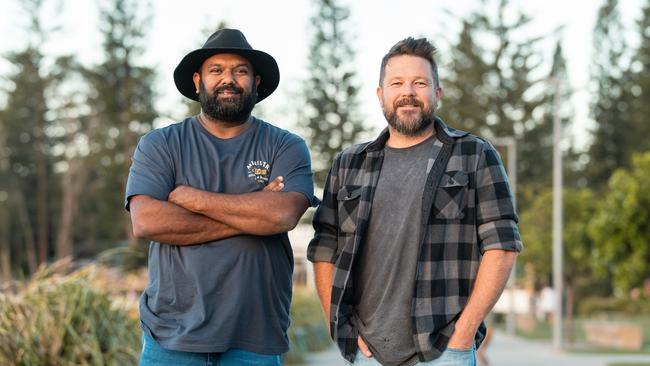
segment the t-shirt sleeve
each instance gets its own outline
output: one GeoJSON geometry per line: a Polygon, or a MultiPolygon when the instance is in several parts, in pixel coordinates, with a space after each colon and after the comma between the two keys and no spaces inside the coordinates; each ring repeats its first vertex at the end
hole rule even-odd
{"type": "Polygon", "coordinates": [[[319,200],[314,195],[313,180],[310,155],[304,140],[294,134],[289,134],[284,140],[274,159],[271,170],[271,181],[279,176],[284,176],[284,192],[299,192],[304,194],[308,200],[311,207],[315,207],[319,204],[319,200]]]}
{"type": "Polygon", "coordinates": [[[125,209],[129,211],[129,202],[130,198],[136,195],[146,195],[159,200],[167,200],[169,193],[174,189],[174,173],[172,161],[168,147],[163,134],[158,131],[152,131],[141,138],[133,154],[126,186],[125,199],[125,209]]]}

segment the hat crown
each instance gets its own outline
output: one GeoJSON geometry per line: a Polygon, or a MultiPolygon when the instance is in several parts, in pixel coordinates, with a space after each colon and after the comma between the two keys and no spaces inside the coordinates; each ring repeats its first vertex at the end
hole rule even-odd
{"type": "Polygon", "coordinates": [[[231,48],[248,49],[252,49],[251,45],[247,41],[245,37],[241,31],[234,29],[225,28],[216,31],[212,34],[204,44],[203,48],[231,48]]]}

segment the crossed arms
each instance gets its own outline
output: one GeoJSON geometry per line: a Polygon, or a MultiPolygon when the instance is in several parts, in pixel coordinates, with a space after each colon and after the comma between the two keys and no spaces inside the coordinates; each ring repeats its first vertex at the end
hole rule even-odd
{"type": "Polygon", "coordinates": [[[132,196],[129,202],[133,232],[135,237],[148,239],[167,244],[178,245],[192,245],[243,234],[258,235],[271,235],[288,231],[294,228],[309,204],[307,198],[300,192],[280,192],[283,187],[282,177],[278,177],[261,191],[242,194],[228,194],[209,192],[187,186],[178,186],[171,192],[167,201],[161,201],[146,195],[132,196]]]}

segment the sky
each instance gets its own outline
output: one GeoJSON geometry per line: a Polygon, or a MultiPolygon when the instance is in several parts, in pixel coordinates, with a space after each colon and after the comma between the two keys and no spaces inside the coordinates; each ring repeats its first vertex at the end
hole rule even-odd
{"type": "MultiPolygon", "coordinates": [[[[215,28],[222,19],[231,27],[242,30],[253,47],[265,51],[276,58],[281,72],[280,88],[261,104],[267,119],[284,128],[293,128],[287,101],[299,99],[303,81],[308,77],[307,60],[310,37],[309,19],[315,8],[311,0],[257,0],[251,1],[191,0],[177,1],[152,1],[153,19],[145,34],[148,49],[140,62],[155,68],[158,74],[155,89],[158,94],[157,108],[166,116],[155,122],[158,127],[184,117],[180,94],[176,91],[172,76],[174,68],[186,53],[201,46],[205,40],[202,30],[215,28]]],[[[479,0],[404,0],[400,2],[393,0],[341,0],[352,8],[347,27],[356,52],[355,59],[362,111],[366,124],[378,132],[385,124],[375,93],[381,58],[395,42],[409,36],[425,36],[437,45],[443,58],[456,40],[461,24],[451,15],[462,16],[478,8],[479,0]]],[[[575,112],[574,124],[568,134],[576,136],[578,145],[585,145],[588,140],[587,130],[590,126],[588,93],[593,29],[598,9],[605,0],[511,0],[512,10],[521,11],[533,17],[533,21],[521,36],[526,37],[550,35],[540,46],[544,56],[544,64],[540,70],[540,79],[549,70],[558,27],[564,27],[559,35],[565,51],[570,81],[575,92],[569,103],[575,112]]],[[[59,27],[42,47],[46,54],[75,54],[83,64],[90,65],[101,60],[101,35],[98,30],[97,1],[79,0],[46,0],[42,15],[46,22],[59,27]]],[[[0,0],[0,55],[23,47],[30,35],[24,31],[28,18],[17,0],[0,0]]],[[[636,19],[640,16],[643,0],[620,0],[622,20],[633,32],[636,19]]],[[[13,69],[3,57],[0,61],[0,77],[13,69]]],[[[438,72],[444,74],[444,64],[438,72]]],[[[625,42],[635,43],[633,37],[625,42]]]]}

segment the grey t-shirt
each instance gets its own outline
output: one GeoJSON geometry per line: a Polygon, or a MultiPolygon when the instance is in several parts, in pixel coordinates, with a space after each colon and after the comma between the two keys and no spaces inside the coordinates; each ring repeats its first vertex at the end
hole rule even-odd
{"type": "Polygon", "coordinates": [[[397,149],[386,147],[378,184],[373,199],[368,234],[354,265],[355,311],[355,323],[374,356],[383,365],[411,365],[417,362],[411,314],[416,268],[418,262],[422,198],[428,170],[431,166],[440,149],[434,136],[410,148],[397,149]]]}
{"type": "MultiPolygon", "coordinates": [[[[149,281],[140,301],[141,324],[144,331],[167,349],[191,352],[222,352],[234,347],[262,354],[279,354],[288,351],[287,332],[292,284],[293,258],[287,233],[270,236],[243,235],[191,246],[180,246],[151,242],[149,249],[149,281]]],[[[176,185],[187,185],[207,191],[236,194],[258,191],[276,177],[282,175],[285,186],[283,190],[303,193],[314,205],[312,176],[309,153],[303,140],[297,136],[253,117],[251,126],[240,135],[229,139],[219,139],[208,132],[194,116],[179,123],[150,132],[141,139],[133,155],[126,190],[126,209],[131,196],[146,195],[165,201],[176,185]]]]}

